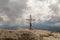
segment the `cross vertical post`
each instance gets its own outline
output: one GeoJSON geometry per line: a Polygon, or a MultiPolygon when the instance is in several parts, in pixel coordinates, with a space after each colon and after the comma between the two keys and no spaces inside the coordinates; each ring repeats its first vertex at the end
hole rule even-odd
{"type": "Polygon", "coordinates": [[[32,27],[32,16],[30,14],[30,28],[29,28],[31,31],[32,27]]]}
{"type": "Polygon", "coordinates": [[[29,19],[27,19],[29,22],[29,29],[32,30],[32,21],[36,20],[34,19],[32,19],[32,15],[30,13],[29,19]]]}

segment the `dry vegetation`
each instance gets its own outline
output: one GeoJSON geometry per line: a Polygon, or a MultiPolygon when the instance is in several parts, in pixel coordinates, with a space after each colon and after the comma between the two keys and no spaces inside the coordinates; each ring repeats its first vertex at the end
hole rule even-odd
{"type": "Polygon", "coordinates": [[[13,30],[4,30],[0,29],[0,40],[60,40],[60,33],[56,33],[48,31],[40,30],[31,30],[25,29],[13,30]]]}

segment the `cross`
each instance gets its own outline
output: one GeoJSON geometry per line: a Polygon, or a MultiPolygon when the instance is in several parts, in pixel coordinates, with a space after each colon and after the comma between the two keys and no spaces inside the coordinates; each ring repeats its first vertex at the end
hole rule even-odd
{"type": "Polygon", "coordinates": [[[29,27],[30,25],[29,29],[32,30],[32,21],[36,20],[34,19],[32,19],[32,17],[31,13],[29,19],[26,20],[29,20],[29,27]]]}

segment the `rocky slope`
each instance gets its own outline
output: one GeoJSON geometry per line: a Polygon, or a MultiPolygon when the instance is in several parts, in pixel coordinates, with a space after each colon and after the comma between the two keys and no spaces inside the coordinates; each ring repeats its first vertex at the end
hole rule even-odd
{"type": "Polygon", "coordinates": [[[4,30],[0,29],[0,40],[60,40],[60,33],[56,32],[54,32],[43,30],[32,30],[24,29],[12,30],[6,30],[2,29],[4,30]]]}

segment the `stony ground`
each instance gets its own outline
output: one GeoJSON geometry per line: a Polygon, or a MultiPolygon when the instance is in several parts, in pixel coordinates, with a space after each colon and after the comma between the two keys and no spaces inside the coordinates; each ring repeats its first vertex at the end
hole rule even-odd
{"type": "Polygon", "coordinates": [[[60,40],[60,33],[58,32],[54,32],[43,30],[32,30],[24,29],[12,30],[4,30],[0,29],[0,40],[60,40]]]}

